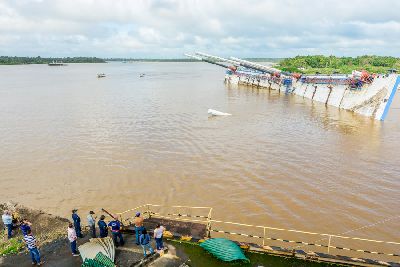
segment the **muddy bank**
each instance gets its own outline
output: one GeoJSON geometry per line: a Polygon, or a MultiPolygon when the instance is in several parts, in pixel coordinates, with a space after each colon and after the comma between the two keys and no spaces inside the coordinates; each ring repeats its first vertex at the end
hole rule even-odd
{"type": "MultiPolygon", "coordinates": [[[[5,209],[9,210],[16,216],[18,220],[25,218],[29,220],[32,224],[32,231],[39,243],[39,248],[42,260],[45,262],[44,266],[65,267],[80,267],[82,263],[81,257],[75,257],[71,255],[70,244],[67,238],[67,229],[69,220],[61,217],[52,215],[39,210],[34,210],[15,203],[5,203],[0,205],[0,211],[2,214],[5,209]]],[[[121,267],[133,265],[143,259],[143,252],[141,246],[136,245],[135,239],[134,235],[128,234],[124,234],[125,246],[117,248],[115,252],[116,254],[115,263],[121,267]]],[[[20,250],[15,254],[4,255],[0,257],[0,266],[9,267],[16,266],[25,267],[32,266],[29,253],[22,242],[22,235],[20,229],[16,229],[12,239],[14,244],[19,242],[20,250]]],[[[78,247],[83,244],[89,241],[90,236],[87,231],[83,227],[83,238],[78,239],[77,243],[78,247]]],[[[9,242],[6,237],[0,240],[1,244],[9,242]]],[[[154,240],[152,240],[152,247],[155,247],[154,240]]]]}
{"type": "MultiPolygon", "coordinates": [[[[52,241],[62,236],[65,236],[69,220],[61,217],[46,213],[40,210],[33,210],[13,202],[9,202],[0,204],[0,211],[3,215],[3,211],[7,209],[13,213],[14,217],[18,220],[25,218],[32,223],[32,231],[41,244],[44,244],[52,241]]],[[[22,238],[21,234],[20,229],[17,229],[14,234],[14,238],[22,238]]]]}
{"type": "MultiPolygon", "coordinates": [[[[32,232],[38,241],[41,255],[47,266],[81,266],[81,261],[80,257],[72,257],[69,246],[69,243],[66,237],[66,233],[69,220],[61,217],[46,213],[40,210],[34,210],[12,202],[0,204],[0,209],[1,215],[6,209],[12,212],[16,219],[27,218],[32,224],[32,232]]],[[[0,266],[31,266],[31,262],[29,253],[22,242],[23,237],[19,228],[14,230],[12,244],[19,244],[17,254],[1,256],[0,261],[0,266]]],[[[3,237],[0,242],[4,245],[11,242],[3,235],[3,237]]],[[[86,242],[85,238],[77,242],[81,243],[86,242]]]]}

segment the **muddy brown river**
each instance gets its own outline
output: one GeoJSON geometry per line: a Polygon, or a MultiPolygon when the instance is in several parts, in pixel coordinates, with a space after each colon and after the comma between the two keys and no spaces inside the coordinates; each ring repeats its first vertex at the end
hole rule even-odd
{"type": "Polygon", "coordinates": [[[50,67],[46,65],[0,66],[0,198],[2,202],[11,200],[58,215],[67,216],[72,208],[77,207],[82,214],[91,209],[98,210],[103,207],[113,211],[121,211],[146,203],[213,207],[214,218],[246,223],[336,234],[346,232],[350,235],[392,241],[400,240],[398,211],[400,207],[400,91],[396,96],[386,122],[381,122],[295,96],[287,96],[278,92],[246,87],[228,87],[223,83],[224,69],[201,63],[109,63],[105,64],[70,64],[64,67],[50,67]],[[232,113],[229,117],[208,117],[207,108],[232,113]],[[96,73],[105,72],[107,77],[98,79],[96,73]],[[383,220],[387,221],[370,226],[383,220]]]}

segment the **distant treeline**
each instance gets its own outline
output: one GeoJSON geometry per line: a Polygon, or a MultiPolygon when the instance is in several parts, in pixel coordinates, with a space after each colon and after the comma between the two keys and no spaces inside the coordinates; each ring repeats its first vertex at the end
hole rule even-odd
{"type": "Polygon", "coordinates": [[[279,62],[278,68],[285,71],[304,73],[308,74],[319,73],[325,74],[340,73],[350,73],[354,70],[366,70],[375,73],[384,73],[391,69],[400,69],[400,58],[381,56],[371,56],[367,55],[356,57],[344,57],[328,56],[316,55],[314,56],[297,56],[293,58],[287,58],[279,62]]]}
{"type": "MultiPolygon", "coordinates": [[[[277,63],[277,68],[286,71],[310,74],[319,73],[323,74],[344,73],[350,73],[354,70],[365,70],[376,73],[384,73],[391,69],[400,69],[400,58],[381,56],[368,56],[368,55],[356,57],[341,57],[316,55],[314,56],[297,56],[293,58],[288,58],[284,59],[278,58],[243,58],[254,62],[272,62],[277,63]]],[[[109,58],[87,57],[65,57],[61,58],[51,57],[18,57],[0,56],[0,65],[35,64],[47,64],[56,61],[66,63],[104,63],[108,61],[133,62],[198,62],[197,60],[189,58],[159,59],[139,58],[109,58]]]]}
{"type": "Polygon", "coordinates": [[[52,57],[48,58],[37,56],[39,57],[18,57],[0,56],[0,65],[8,65],[29,64],[47,64],[56,61],[60,62],[61,61],[64,63],[104,63],[107,62],[103,59],[95,57],[72,57],[54,58],[52,57]]]}

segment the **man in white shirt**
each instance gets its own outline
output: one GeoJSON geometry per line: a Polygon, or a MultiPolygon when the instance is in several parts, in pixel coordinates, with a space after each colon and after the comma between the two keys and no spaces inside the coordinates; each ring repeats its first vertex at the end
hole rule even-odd
{"type": "Polygon", "coordinates": [[[7,230],[8,238],[9,240],[12,236],[12,232],[13,226],[12,221],[12,217],[11,213],[7,210],[4,210],[4,212],[2,216],[2,220],[4,225],[7,230]]]}
{"type": "Polygon", "coordinates": [[[164,227],[159,224],[157,224],[157,226],[154,231],[154,236],[156,243],[156,249],[159,250],[163,250],[163,233],[165,229],[164,227]]]}
{"type": "Polygon", "coordinates": [[[95,220],[98,217],[93,217],[94,214],[96,214],[92,211],[91,210],[87,216],[87,221],[90,228],[90,230],[92,238],[96,238],[95,220]]]}

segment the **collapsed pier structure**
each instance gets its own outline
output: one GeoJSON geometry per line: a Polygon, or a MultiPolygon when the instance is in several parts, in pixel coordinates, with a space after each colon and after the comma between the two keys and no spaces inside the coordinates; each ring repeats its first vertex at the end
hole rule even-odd
{"type": "Polygon", "coordinates": [[[400,84],[400,77],[394,69],[390,73],[380,74],[371,74],[365,71],[353,71],[352,74],[312,75],[305,75],[298,73],[285,72],[276,68],[233,57],[229,59],[200,52],[196,52],[195,55],[185,54],[187,56],[195,59],[226,68],[225,82],[228,84],[241,84],[260,87],[275,90],[289,94],[293,94],[332,106],[347,110],[379,120],[385,120],[396,91],[400,84]]]}

